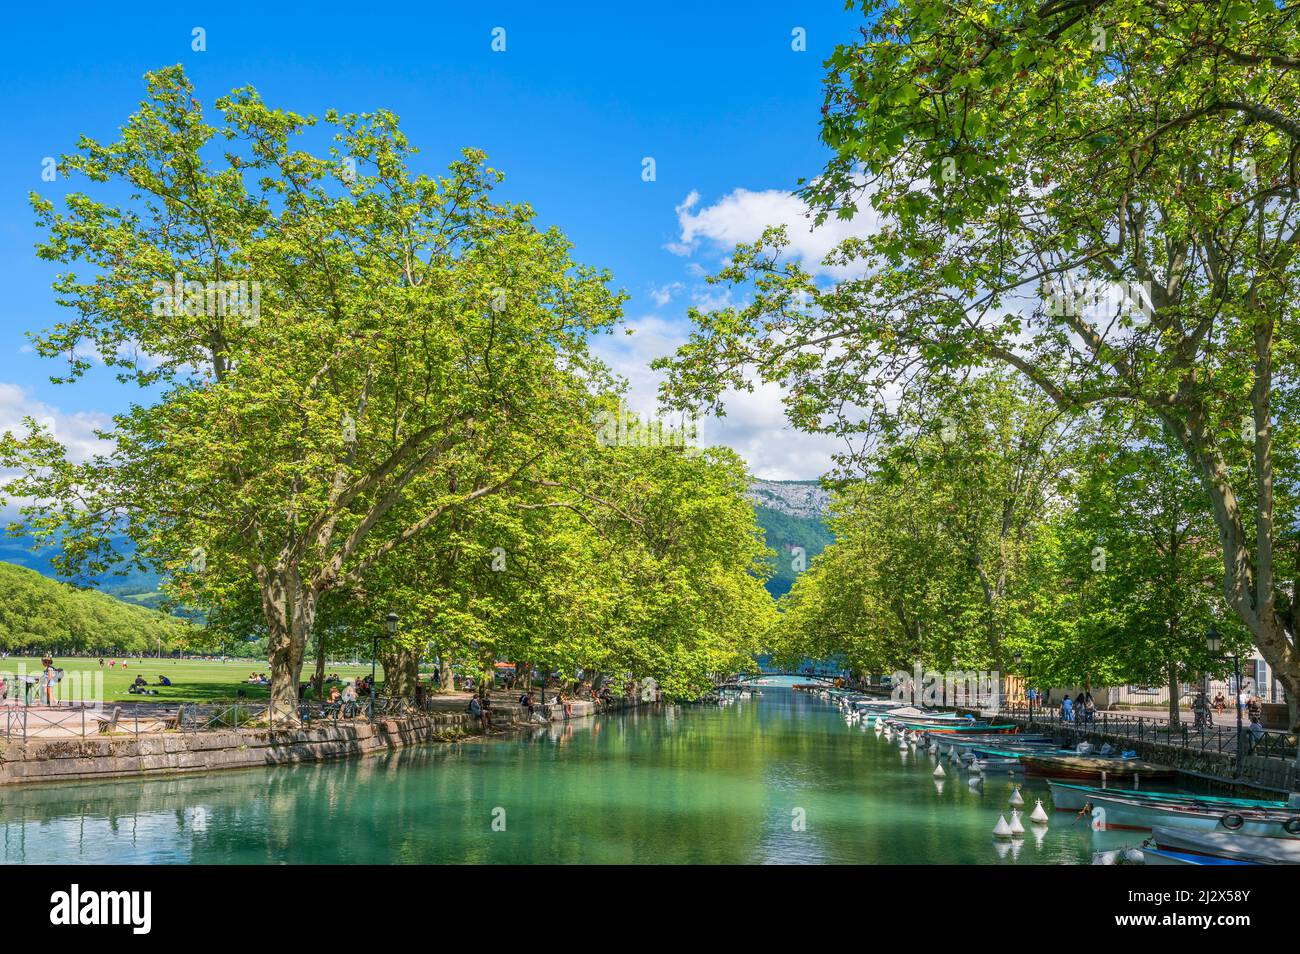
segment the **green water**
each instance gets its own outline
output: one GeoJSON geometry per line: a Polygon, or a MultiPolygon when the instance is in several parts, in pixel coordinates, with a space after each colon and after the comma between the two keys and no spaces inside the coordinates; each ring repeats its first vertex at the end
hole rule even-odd
{"type": "MultiPolygon", "coordinates": [[[[367,759],[153,780],[0,789],[0,856],[4,863],[761,863],[1087,863],[1094,850],[1135,843],[1142,836],[1131,832],[1094,833],[1068,814],[1054,812],[1047,833],[997,845],[990,833],[1012,790],[1010,779],[989,780],[977,791],[958,773],[936,785],[930,755],[902,752],[867,729],[849,725],[826,701],[771,687],[762,696],[724,707],[677,707],[608,716],[482,743],[422,746],[367,759]]],[[[1047,787],[1031,781],[1023,787],[1030,809],[1038,796],[1051,809],[1047,787]]]]}

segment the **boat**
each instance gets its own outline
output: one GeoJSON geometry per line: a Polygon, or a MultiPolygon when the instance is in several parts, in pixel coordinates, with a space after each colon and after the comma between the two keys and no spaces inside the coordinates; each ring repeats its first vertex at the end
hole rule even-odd
{"type": "Polygon", "coordinates": [[[1048,755],[1026,754],[1021,759],[1025,766],[1026,773],[1051,778],[1065,778],[1107,781],[1133,780],[1138,788],[1142,779],[1169,779],[1177,776],[1177,769],[1171,766],[1134,759],[1114,757],[1072,754],[1068,755],[1048,755]]]}
{"type": "Polygon", "coordinates": [[[1229,859],[1246,863],[1269,864],[1300,864],[1300,838],[1288,837],[1255,837],[1229,832],[1212,832],[1191,830],[1186,828],[1158,825],[1152,828],[1152,838],[1160,850],[1194,855],[1206,859],[1229,859]]]}
{"type": "Polygon", "coordinates": [[[1011,724],[992,724],[984,722],[961,720],[921,720],[913,718],[888,720],[891,725],[919,732],[944,734],[959,733],[1008,734],[1018,732],[1018,726],[1011,724]]]}
{"type": "Polygon", "coordinates": [[[1253,865],[1257,862],[1207,856],[1190,853],[1178,852],[1148,847],[1143,849],[1144,865],[1166,866],[1177,865],[1213,866],[1230,866],[1253,865]]]}
{"type": "MultiPolygon", "coordinates": [[[[1193,802],[1146,798],[1141,794],[1121,795],[1112,790],[1093,788],[1077,811],[1091,813],[1095,827],[1103,829],[1147,830],[1157,825],[1182,827],[1203,832],[1224,832],[1234,834],[1277,838],[1300,839],[1300,810],[1288,809],[1240,808],[1226,811],[1222,808],[1193,802]]],[[[1057,784],[1052,785],[1054,807],[1063,811],[1076,810],[1065,806],[1077,803],[1077,793],[1067,793],[1063,804],[1057,801],[1057,784]]]]}
{"type": "Polygon", "coordinates": [[[1023,767],[1018,758],[1002,757],[975,757],[967,763],[970,769],[981,774],[1008,774],[1023,771],[1023,767]]]}
{"type": "Polygon", "coordinates": [[[1054,803],[1061,810],[1080,810],[1093,793],[1124,796],[1161,802],[1180,802],[1228,812],[1244,809],[1266,809],[1284,811],[1289,807],[1286,801],[1248,799],[1214,795],[1111,788],[1098,789],[1091,786],[1049,781],[1054,803]]]}

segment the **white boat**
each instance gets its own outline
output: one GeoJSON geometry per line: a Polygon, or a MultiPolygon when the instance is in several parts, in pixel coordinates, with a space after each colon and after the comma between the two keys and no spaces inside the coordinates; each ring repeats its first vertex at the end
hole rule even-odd
{"type": "Polygon", "coordinates": [[[1256,837],[1228,832],[1210,832],[1158,825],[1152,829],[1154,841],[1161,850],[1263,864],[1300,864],[1300,838],[1256,837]]]}
{"type": "Polygon", "coordinates": [[[1300,839],[1300,810],[1217,806],[1194,801],[1146,797],[1146,793],[1109,790],[1049,782],[1052,789],[1054,808],[1064,811],[1088,811],[1097,830],[1123,829],[1146,830],[1158,825],[1181,827],[1203,832],[1223,832],[1240,835],[1295,839],[1300,839]]]}

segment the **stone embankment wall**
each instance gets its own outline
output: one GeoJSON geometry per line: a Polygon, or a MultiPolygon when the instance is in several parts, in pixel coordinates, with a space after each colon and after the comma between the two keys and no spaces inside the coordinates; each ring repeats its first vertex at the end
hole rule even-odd
{"type": "Polygon", "coordinates": [[[326,723],[290,730],[250,729],[122,735],[10,742],[0,750],[0,784],[81,780],[109,777],[162,775],[357,757],[410,744],[460,737],[476,730],[466,715],[449,713],[387,721],[326,723]]]}
{"type": "MultiPolygon", "coordinates": [[[[101,778],[150,776],[352,758],[420,743],[452,740],[480,733],[479,725],[467,712],[445,711],[390,720],[318,722],[295,729],[250,728],[188,732],[176,731],[0,742],[0,785],[49,781],[75,781],[101,778]]],[[[494,725],[499,728],[524,727],[527,717],[517,705],[493,706],[494,725]]],[[[590,702],[574,701],[569,719],[579,719],[595,714],[590,702]]],[[[551,723],[565,721],[562,705],[547,705],[545,713],[551,723]]],[[[626,709],[637,703],[620,700],[610,708],[626,709]]]]}

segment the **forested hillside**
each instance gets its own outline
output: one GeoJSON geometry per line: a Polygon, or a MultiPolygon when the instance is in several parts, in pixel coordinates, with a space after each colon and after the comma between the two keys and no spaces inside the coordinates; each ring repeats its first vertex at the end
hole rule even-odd
{"type": "MultiPolygon", "coordinates": [[[[137,569],[131,569],[124,573],[109,573],[86,579],[76,580],[78,584],[92,587],[124,601],[151,608],[158,608],[162,601],[161,580],[158,574],[137,569]]],[[[0,561],[32,569],[48,577],[57,578],[52,559],[61,551],[57,544],[40,545],[29,535],[0,536],[0,561]]],[[[127,537],[116,537],[113,542],[115,547],[125,554],[134,549],[127,537]]]]}
{"type": "Polygon", "coordinates": [[[797,576],[834,538],[825,520],[825,506],[829,497],[816,481],[772,481],[757,479],[752,481],[747,496],[753,505],[759,525],[763,528],[767,546],[776,554],[770,561],[774,573],[765,583],[773,597],[780,597],[790,590],[797,576]]]}
{"type": "Polygon", "coordinates": [[[50,579],[31,569],[0,561],[0,650],[16,653],[53,653],[88,652],[94,654],[113,654],[148,651],[162,651],[181,647],[195,632],[191,624],[158,611],[130,604],[98,591],[78,588],[50,579]]]}

